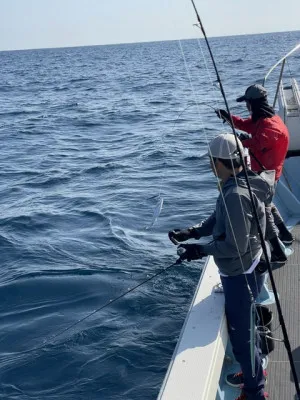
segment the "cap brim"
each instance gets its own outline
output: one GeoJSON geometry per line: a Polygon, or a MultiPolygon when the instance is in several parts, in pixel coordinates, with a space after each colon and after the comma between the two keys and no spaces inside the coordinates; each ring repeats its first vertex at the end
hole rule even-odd
{"type": "Polygon", "coordinates": [[[237,102],[241,102],[246,101],[246,99],[245,95],[242,96],[237,98],[236,100],[237,102]]]}

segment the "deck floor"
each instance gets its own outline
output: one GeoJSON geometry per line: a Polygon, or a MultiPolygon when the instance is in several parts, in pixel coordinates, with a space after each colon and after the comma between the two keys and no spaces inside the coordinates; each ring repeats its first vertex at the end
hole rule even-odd
{"type": "MultiPolygon", "coordinates": [[[[293,245],[294,252],[288,259],[287,263],[283,266],[277,267],[274,265],[273,271],[285,322],[290,340],[293,357],[297,371],[298,379],[300,379],[300,292],[299,288],[300,282],[300,225],[297,225],[293,230],[296,239],[293,245]]],[[[284,343],[276,342],[275,349],[270,355],[268,369],[268,381],[266,387],[270,400],[283,400],[294,399],[296,392],[286,349],[284,343]]],[[[277,310],[275,305],[270,306],[274,313],[273,328],[273,336],[277,338],[283,338],[281,327],[279,325],[277,310]]]]}

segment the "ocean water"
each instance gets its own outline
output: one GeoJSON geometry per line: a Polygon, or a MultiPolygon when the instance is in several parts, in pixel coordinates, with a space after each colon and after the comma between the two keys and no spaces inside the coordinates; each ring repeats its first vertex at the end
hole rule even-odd
{"type": "MultiPolygon", "coordinates": [[[[0,167],[0,248],[1,252],[0,291],[0,398],[24,400],[119,400],[156,399],[203,266],[203,261],[174,267],[148,283],[65,332],[60,333],[109,301],[176,261],[176,249],[166,236],[170,229],[189,226],[200,221],[212,212],[217,194],[216,183],[204,154],[208,140],[227,129],[217,118],[212,108],[224,106],[204,41],[194,40],[121,45],[1,52],[0,115],[1,150],[0,167]],[[163,198],[163,209],[155,222],[155,212],[163,198]]],[[[211,39],[211,44],[232,112],[244,116],[248,115],[244,105],[235,103],[235,99],[248,85],[261,80],[272,65],[300,41],[300,31],[283,33],[217,38],[211,39]]],[[[288,61],[285,78],[300,77],[300,53],[288,61]]],[[[274,94],[277,70],[267,83],[270,95],[274,94]]]]}

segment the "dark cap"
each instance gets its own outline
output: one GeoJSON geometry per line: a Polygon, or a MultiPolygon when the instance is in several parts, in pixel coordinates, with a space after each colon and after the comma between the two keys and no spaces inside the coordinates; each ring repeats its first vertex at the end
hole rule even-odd
{"type": "Polygon", "coordinates": [[[248,101],[264,98],[268,97],[267,96],[267,92],[266,89],[262,86],[258,84],[254,84],[254,85],[249,86],[246,90],[244,95],[236,99],[237,102],[248,101]]]}

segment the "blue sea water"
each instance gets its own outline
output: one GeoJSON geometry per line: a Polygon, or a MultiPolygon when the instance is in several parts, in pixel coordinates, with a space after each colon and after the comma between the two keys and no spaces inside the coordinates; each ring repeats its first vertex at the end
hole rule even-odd
{"type": "MultiPolygon", "coordinates": [[[[148,400],[156,398],[201,272],[202,262],[177,266],[62,334],[57,334],[114,298],[176,260],[176,249],[166,237],[170,229],[189,226],[208,216],[213,209],[217,194],[216,183],[204,154],[207,141],[218,133],[228,129],[217,118],[211,107],[224,107],[204,41],[195,40],[70,48],[1,52],[0,115],[1,150],[0,167],[0,198],[1,206],[0,229],[1,262],[0,277],[0,399],[72,400],[148,400]],[[163,197],[164,203],[160,215],[152,226],[156,206],[163,197]]],[[[216,38],[210,40],[232,113],[247,116],[244,105],[236,105],[234,100],[250,84],[260,81],[274,63],[300,41],[300,31],[283,33],[216,38]]],[[[287,62],[286,79],[290,74],[300,79],[300,56],[299,52],[287,62]]],[[[266,83],[272,95],[279,70],[266,83]]]]}

